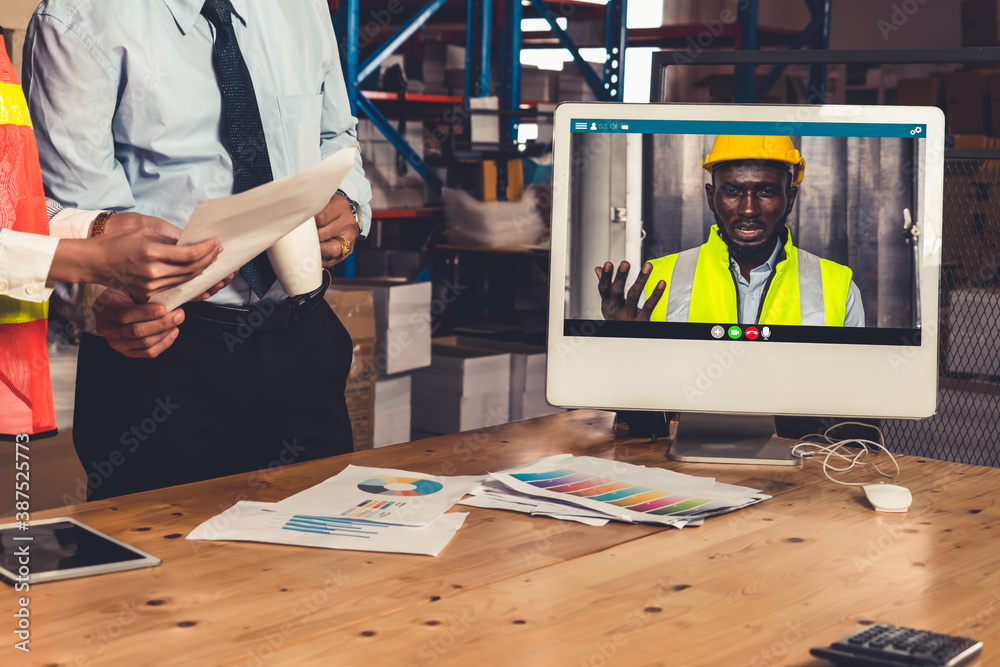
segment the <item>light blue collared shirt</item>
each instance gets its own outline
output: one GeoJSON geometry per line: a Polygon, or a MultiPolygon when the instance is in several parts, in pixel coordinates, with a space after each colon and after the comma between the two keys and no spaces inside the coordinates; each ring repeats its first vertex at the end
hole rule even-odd
{"type": "MultiPolygon", "coordinates": [[[[213,28],[199,12],[205,0],[45,0],[36,10],[26,35],[22,78],[34,124],[47,195],[67,207],[137,212],[160,217],[183,228],[198,201],[230,195],[233,189],[232,162],[220,135],[221,97],[213,63],[213,28]]],[[[233,24],[255,88],[274,178],[294,175],[344,147],[357,144],[356,118],[352,116],[327,2],[323,0],[231,0],[239,18],[233,24]]],[[[340,187],[362,207],[366,235],[370,224],[371,189],[357,154],[354,168],[340,187]]],[[[215,303],[246,304],[257,300],[240,276],[211,299],[215,303]]],[[[278,300],[287,296],[277,282],[265,298],[278,300]]]]}
{"type": "MultiPolygon", "coordinates": [[[[740,324],[757,324],[757,319],[765,294],[765,290],[777,264],[777,259],[783,248],[780,239],[769,257],[764,263],[750,271],[750,281],[745,280],[736,261],[730,256],[730,267],[735,279],[738,295],[740,324]]],[[[846,304],[846,310],[844,326],[853,327],[865,327],[865,318],[860,291],[852,279],[850,284],[846,304]]]]}

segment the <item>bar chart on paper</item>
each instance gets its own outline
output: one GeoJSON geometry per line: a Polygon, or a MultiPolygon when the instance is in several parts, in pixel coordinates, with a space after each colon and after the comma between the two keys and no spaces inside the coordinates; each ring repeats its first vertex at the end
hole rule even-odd
{"type": "Polygon", "coordinates": [[[378,534],[377,526],[374,526],[370,523],[326,517],[294,515],[285,521],[281,528],[284,530],[361,538],[368,539],[378,534]]]}

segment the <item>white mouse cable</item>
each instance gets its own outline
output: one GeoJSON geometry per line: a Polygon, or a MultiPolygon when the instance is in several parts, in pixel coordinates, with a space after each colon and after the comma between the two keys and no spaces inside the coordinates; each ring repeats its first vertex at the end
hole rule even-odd
{"type": "Polygon", "coordinates": [[[792,448],[792,454],[804,459],[814,459],[818,455],[826,455],[822,462],[824,475],[833,482],[842,485],[863,486],[872,482],[846,482],[838,480],[830,475],[829,470],[840,472],[850,471],[855,465],[872,466],[881,476],[893,479],[899,475],[900,469],[895,457],[884,446],[884,435],[878,426],[859,422],[847,421],[833,425],[822,434],[809,434],[802,437],[792,448]],[[845,425],[858,425],[874,429],[878,433],[879,442],[858,438],[836,440],[829,435],[831,431],[845,425]],[[862,456],[872,452],[870,446],[885,453],[894,464],[895,473],[890,475],[882,471],[875,463],[861,460],[862,456]],[[832,458],[838,458],[848,462],[846,467],[838,468],[830,463],[832,458]],[[862,447],[857,453],[851,453],[843,447],[848,444],[857,444],[862,447]],[[827,444],[806,440],[811,437],[823,438],[827,444]]]}

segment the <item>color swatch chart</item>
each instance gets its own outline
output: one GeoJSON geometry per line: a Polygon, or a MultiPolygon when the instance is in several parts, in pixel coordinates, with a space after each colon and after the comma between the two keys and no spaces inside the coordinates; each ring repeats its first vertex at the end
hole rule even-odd
{"type": "Polygon", "coordinates": [[[713,502],[709,499],[668,492],[610,480],[566,469],[534,473],[513,473],[511,476],[534,487],[551,492],[568,494],[625,508],[631,511],[655,515],[667,515],[683,513],[713,502]]]}
{"type": "Polygon", "coordinates": [[[327,517],[296,515],[288,519],[281,528],[285,530],[351,537],[367,539],[378,534],[378,528],[367,523],[327,517]]]}

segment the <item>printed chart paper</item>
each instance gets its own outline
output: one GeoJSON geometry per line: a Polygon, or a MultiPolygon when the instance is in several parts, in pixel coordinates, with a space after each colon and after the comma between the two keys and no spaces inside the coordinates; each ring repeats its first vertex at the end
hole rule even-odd
{"type": "Polygon", "coordinates": [[[277,180],[238,194],[199,202],[196,206],[178,240],[178,244],[193,244],[216,236],[224,248],[216,260],[202,274],[185,283],[152,296],[150,301],[163,304],[170,310],[188,302],[235,271],[321,211],[330,200],[353,165],[357,146],[343,148],[319,163],[295,175],[277,180]]]}
{"type": "Polygon", "coordinates": [[[606,513],[590,510],[567,503],[550,501],[524,495],[511,491],[495,480],[488,480],[472,491],[471,495],[459,501],[459,504],[483,508],[510,510],[529,514],[533,516],[544,516],[564,520],[571,520],[593,526],[601,526],[607,524],[610,518],[606,513]]]}
{"type": "Polygon", "coordinates": [[[424,526],[416,527],[382,525],[348,519],[292,514],[275,510],[276,504],[251,501],[240,501],[231,508],[196,527],[185,539],[194,540],[249,541],[323,548],[437,556],[452,539],[464,522],[468,513],[446,513],[424,526]]]}
{"type": "Polygon", "coordinates": [[[558,455],[541,459],[522,467],[498,473],[491,473],[491,477],[511,489],[522,494],[570,503],[606,514],[620,521],[650,523],[679,526],[709,516],[737,509],[771,497],[753,489],[717,483],[711,478],[704,478],[598,458],[558,455]]]}
{"type": "Polygon", "coordinates": [[[435,476],[393,469],[373,468],[350,465],[339,474],[321,483],[276,503],[275,509],[286,513],[357,520],[385,524],[416,526],[427,524],[441,515],[486,478],[482,476],[435,476]]]}

